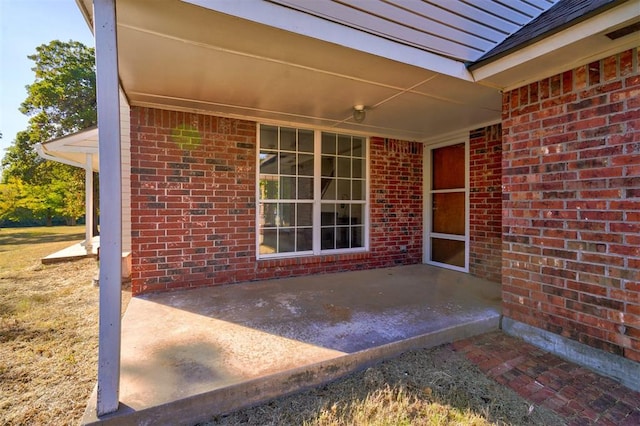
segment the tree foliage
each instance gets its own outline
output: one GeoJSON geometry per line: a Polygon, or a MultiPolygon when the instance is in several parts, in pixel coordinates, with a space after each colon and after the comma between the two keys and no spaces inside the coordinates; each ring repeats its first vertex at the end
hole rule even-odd
{"type": "Polygon", "coordinates": [[[94,49],[75,41],[63,42],[55,40],[37,47],[34,55],[27,56],[36,63],[33,68],[35,79],[33,83],[27,86],[27,96],[19,110],[29,116],[28,129],[19,132],[2,160],[2,192],[13,201],[4,202],[0,208],[0,217],[19,219],[28,212],[35,218],[49,219],[53,216],[60,215],[74,220],[84,214],[84,174],[81,169],[40,158],[35,149],[35,145],[97,125],[95,63],[94,49]],[[13,212],[7,211],[13,207],[13,212]]]}

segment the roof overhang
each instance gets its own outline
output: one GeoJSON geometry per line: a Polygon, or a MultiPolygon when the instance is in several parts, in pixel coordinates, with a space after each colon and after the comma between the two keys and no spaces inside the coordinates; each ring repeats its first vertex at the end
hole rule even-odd
{"type": "Polygon", "coordinates": [[[509,90],[559,73],[626,50],[640,46],[640,32],[632,32],[612,40],[607,34],[640,22],[640,0],[628,0],[565,29],[488,63],[472,68],[474,77],[478,82],[505,90],[509,90]]]}
{"type": "MultiPolygon", "coordinates": [[[[419,141],[458,130],[476,128],[500,120],[501,98],[500,90],[475,84],[462,63],[387,40],[378,40],[374,45],[370,35],[361,32],[360,38],[335,31],[340,25],[313,18],[298,23],[299,33],[241,18],[178,0],[160,0],[149,2],[117,0],[117,21],[120,81],[130,105],[195,112],[267,122],[273,122],[355,133],[419,141]],[[304,32],[315,23],[328,26],[316,30],[357,42],[359,46],[349,46],[308,36],[304,32]],[[361,123],[355,122],[352,115],[355,104],[366,106],[366,119],[361,123]],[[367,46],[375,46],[375,54],[366,50],[367,46]]],[[[249,4],[257,9],[269,6],[268,2],[223,1],[215,3],[226,6],[249,4]]],[[[91,11],[91,0],[79,0],[82,10],[91,11]]]]}
{"type": "Polygon", "coordinates": [[[93,171],[99,171],[98,144],[98,129],[94,127],[76,133],[36,145],[36,150],[41,157],[46,159],[55,161],[77,167],[88,169],[89,164],[86,157],[91,154],[90,163],[93,171]]]}
{"type": "MultiPolygon", "coordinates": [[[[469,71],[461,58],[453,58],[422,46],[379,35],[381,31],[358,27],[357,15],[346,24],[336,15],[323,18],[315,8],[310,14],[303,11],[310,3],[298,0],[251,1],[209,0],[157,0],[153,1],[117,0],[118,57],[120,81],[130,105],[201,113],[252,120],[419,141],[499,122],[501,118],[501,91],[548,76],[639,44],[636,35],[630,34],[612,42],[604,34],[638,20],[639,0],[630,0],[513,53],[469,71]],[[364,122],[355,122],[352,112],[355,105],[364,105],[367,113],[364,122]]],[[[92,0],[76,0],[91,26],[92,0]]],[[[519,4],[553,4],[553,0],[533,0],[519,4]]],[[[359,1],[348,6],[364,8],[375,3],[359,1]]],[[[459,5],[490,4],[473,0],[459,5]]],[[[326,2],[344,7],[344,2],[326,2]]],[[[414,4],[403,0],[390,3],[414,4]]],[[[391,2],[375,2],[378,7],[391,2]]],[[[442,4],[459,6],[458,2],[442,4]]]]}

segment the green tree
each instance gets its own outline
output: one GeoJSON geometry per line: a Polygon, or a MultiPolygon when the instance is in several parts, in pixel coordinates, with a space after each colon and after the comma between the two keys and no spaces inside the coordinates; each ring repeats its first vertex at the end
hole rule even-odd
{"type": "Polygon", "coordinates": [[[28,97],[21,105],[20,111],[30,116],[30,131],[35,139],[43,141],[62,136],[93,126],[97,123],[96,103],[95,50],[75,41],[63,42],[55,40],[48,44],[44,44],[36,48],[36,54],[27,57],[36,63],[32,69],[35,74],[35,82],[27,87],[28,97]]]}
{"type": "Polygon", "coordinates": [[[82,170],[63,164],[44,160],[36,154],[35,145],[97,125],[95,79],[95,62],[94,49],[75,41],[63,42],[56,40],[37,47],[34,55],[27,56],[34,62],[35,81],[26,87],[27,97],[20,107],[20,111],[29,116],[29,124],[27,129],[18,133],[2,160],[2,182],[13,187],[18,180],[28,195],[22,197],[21,208],[28,208],[35,217],[45,218],[49,222],[54,215],[62,215],[74,222],[84,211],[84,182],[82,170]]]}
{"type": "Polygon", "coordinates": [[[31,202],[29,201],[30,191],[28,191],[25,184],[19,178],[11,177],[6,182],[0,183],[0,220],[18,221],[32,219],[33,215],[30,209],[31,202]]]}

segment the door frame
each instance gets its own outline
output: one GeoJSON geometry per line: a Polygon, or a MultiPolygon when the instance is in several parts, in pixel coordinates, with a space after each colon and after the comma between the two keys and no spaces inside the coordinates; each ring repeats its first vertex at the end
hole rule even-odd
{"type": "Polygon", "coordinates": [[[470,171],[469,166],[470,162],[469,135],[469,131],[457,133],[444,139],[436,140],[426,145],[423,151],[423,259],[423,263],[436,266],[467,273],[469,272],[470,221],[470,171]],[[457,144],[464,143],[465,149],[465,218],[465,233],[464,238],[459,241],[465,241],[465,267],[460,267],[443,263],[431,261],[431,250],[430,239],[432,234],[431,230],[432,218],[432,203],[431,190],[432,172],[431,168],[432,160],[432,151],[435,149],[457,144]]]}

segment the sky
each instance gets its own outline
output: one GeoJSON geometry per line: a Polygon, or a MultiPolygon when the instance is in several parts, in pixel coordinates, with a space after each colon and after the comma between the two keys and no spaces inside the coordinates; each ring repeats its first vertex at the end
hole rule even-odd
{"type": "Polygon", "coordinates": [[[0,159],[4,156],[5,150],[13,141],[18,131],[27,129],[28,116],[23,115],[18,109],[27,96],[25,86],[34,83],[33,62],[26,57],[33,54],[37,46],[48,43],[53,40],[67,41],[72,40],[81,42],[88,46],[94,47],[93,36],[86,22],[82,16],[74,0],[0,0],[0,132],[3,136],[0,140],[0,159]]]}

